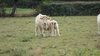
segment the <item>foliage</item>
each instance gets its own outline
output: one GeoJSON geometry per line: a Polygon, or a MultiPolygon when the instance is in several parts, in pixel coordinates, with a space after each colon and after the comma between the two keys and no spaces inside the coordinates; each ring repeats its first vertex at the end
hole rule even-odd
{"type": "MultiPolygon", "coordinates": [[[[18,0],[17,5],[18,8],[36,8],[41,2],[42,1],[34,0],[18,0]]],[[[6,7],[12,7],[13,3],[12,0],[7,0],[5,1],[8,6],[6,7]]]]}
{"type": "Polygon", "coordinates": [[[3,16],[5,16],[5,12],[4,7],[8,5],[4,2],[6,0],[0,0],[0,17],[3,16]]]}
{"type": "MultiPolygon", "coordinates": [[[[98,3],[93,2],[95,3],[91,3],[89,2],[85,3],[85,1],[81,0],[82,1],[77,1],[77,3],[76,1],[68,0],[66,1],[69,1],[76,2],[76,3],[71,3],[70,5],[70,2],[64,3],[61,4],[61,2],[60,4],[61,0],[18,0],[17,5],[15,5],[19,8],[30,8],[35,9],[38,11],[36,13],[34,13],[32,14],[37,14],[37,13],[38,12],[39,13],[45,14],[53,16],[67,16],[65,15],[70,16],[74,16],[72,15],[76,16],[79,15],[77,16],[84,15],[98,15],[100,12],[100,5],[99,1],[97,1],[98,3]],[[57,2],[55,3],[55,1],[59,1],[57,2]],[[54,1],[54,4],[51,3],[53,3],[54,1]],[[84,3],[82,3],[83,1],[84,3]]],[[[13,1],[12,0],[0,0],[1,1],[3,2],[1,3],[0,1],[0,6],[4,5],[2,6],[5,7],[5,6],[8,7],[12,7],[13,3],[13,1]]],[[[5,12],[4,8],[0,9],[2,10],[2,12],[0,12],[1,16],[0,14],[1,17],[2,15],[6,13],[5,12]],[[3,12],[3,14],[1,13],[3,12]]],[[[89,1],[91,0],[86,0],[89,1]]]]}
{"type": "Polygon", "coordinates": [[[54,0],[42,0],[43,4],[46,5],[49,3],[50,3],[54,0]]]}
{"type": "Polygon", "coordinates": [[[41,6],[43,7],[38,9],[42,10],[38,12],[40,12],[44,14],[45,14],[53,16],[64,16],[65,15],[69,16],[72,15],[70,16],[75,15],[73,16],[80,15],[98,15],[100,12],[100,3],[90,3],[86,4],[88,3],[83,4],[85,3],[81,3],[77,4],[79,3],[76,3],[72,4],[53,4],[41,6]]]}
{"type": "Polygon", "coordinates": [[[56,1],[100,1],[98,0],[53,0],[56,1]]]}

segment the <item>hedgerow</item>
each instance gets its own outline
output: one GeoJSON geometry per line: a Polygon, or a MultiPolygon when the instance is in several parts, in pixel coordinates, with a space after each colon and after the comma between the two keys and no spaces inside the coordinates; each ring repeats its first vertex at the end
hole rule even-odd
{"type": "Polygon", "coordinates": [[[49,15],[54,16],[65,16],[63,15],[68,16],[73,16],[71,15],[76,16],[78,15],[79,16],[84,15],[82,16],[89,15],[98,15],[100,12],[100,3],[76,3],[70,4],[71,3],[67,4],[52,4],[46,5],[42,5],[37,8],[37,11],[40,13],[49,15]]]}

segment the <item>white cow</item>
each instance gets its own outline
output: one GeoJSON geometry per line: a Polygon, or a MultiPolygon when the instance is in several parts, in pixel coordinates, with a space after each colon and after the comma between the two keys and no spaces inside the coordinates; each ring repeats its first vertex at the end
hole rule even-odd
{"type": "Polygon", "coordinates": [[[36,16],[35,23],[35,36],[38,36],[38,32],[37,34],[38,30],[39,27],[43,37],[45,37],[45,33],[44,35],[45,31],[46,30],[47,30],[49,26],[48,27],[48,23],[51,19],[49,16],[40,14],[36,16]]]}
{"type": "Polygon", "coordinates": [[[59,27],[57,21],[53,20],[51,20],[50,26],[51,36],[56,36],[56,30],[58,32],[58,36],[60,36],[59,31],[59,27]]]}
{"type": "Polygon", "coordinates": [[[98,27],[98,34],[100,34],[100,13],[97,17],[97,21],[98,27]]]}

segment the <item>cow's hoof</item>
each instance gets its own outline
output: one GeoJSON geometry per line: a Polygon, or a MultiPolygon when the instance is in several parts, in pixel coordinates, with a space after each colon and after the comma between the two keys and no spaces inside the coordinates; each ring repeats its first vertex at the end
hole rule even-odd
{"type": "Polygon", "coordinates": [[[45,38],[45,35],[41,34],[43,38],[44,36],[45,38]]]}

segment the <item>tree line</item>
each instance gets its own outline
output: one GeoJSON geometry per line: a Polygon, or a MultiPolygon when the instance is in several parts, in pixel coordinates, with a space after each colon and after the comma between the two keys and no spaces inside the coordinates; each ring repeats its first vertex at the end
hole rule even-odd
{"type": "Polygon", "coordinates": [[[68,2],[73,1],[100,1],[98,0],[0,0],[0,16],[5,16],[5,12],[4,7],[11,7],[12,8],[12,12],[7,16],[14,16],[15,12],[17,7],[24,8],[37,8],[38,5],[42,5],[48,3],[56,1],[67,1],[65,2],[70,1],[68,2]]]}
{"type": "Polygon", "coordinates": [[[4,7],[12,7],[12,10],[10,14],[8,15],[7,16],[9,16],[13,17],[15,14],[16,9],[17,7],[24,8],[30,8],[35,7],[40,4],[42,4],[42,0],[0,0],[0,16],[6,16],[6,15],[5,12],[4,7]]]}
{"type": "Polygon", "coordinates": [[[53,0],[56,1],[100,1],[100,0],[53,0]]]}

